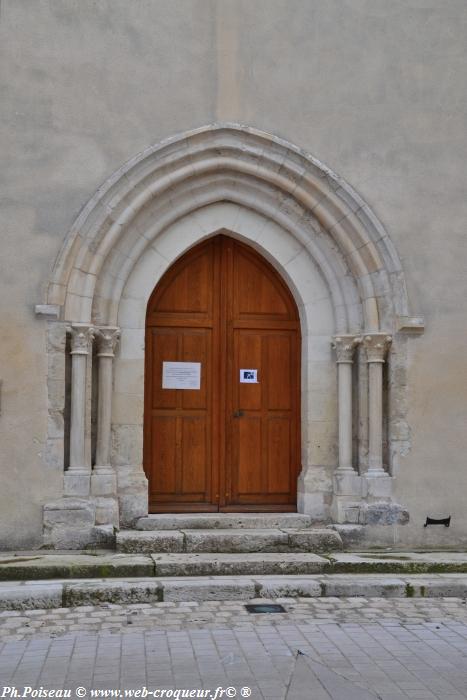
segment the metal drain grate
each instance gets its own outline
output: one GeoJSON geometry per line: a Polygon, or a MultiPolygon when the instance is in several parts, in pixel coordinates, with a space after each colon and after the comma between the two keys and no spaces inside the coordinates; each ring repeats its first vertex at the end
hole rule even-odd
{"type": "Polygon", "coordinates": [[[250,613],[283,613],[287,612],[283,606],[279,604],[246,604],[245,606],[246,610],[250,613]]]}

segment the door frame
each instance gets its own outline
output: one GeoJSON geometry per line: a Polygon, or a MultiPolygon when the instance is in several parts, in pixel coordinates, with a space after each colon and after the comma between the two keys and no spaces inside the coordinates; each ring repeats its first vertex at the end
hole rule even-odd
{"type": "MultiPolygon", "coordinates": [[[[229,377],[234,381],[233,345],[236,332],[242,327],[249,328],[249,324],[234,319],[233,297],[228,297],[234,286],[234,269],[231,243],[242,248],[247,257],[260,262],[265,273],[284,297],[289,310],[293,310],[294,320],[257,320],[251,324],[251,329],[272,330],[294,331],[293,342],[296,365],[292,383],[292,401],[294,405],[294,435],[291,442],[296,456],[288,470],[292,485],[296,483],[301,467],[301,328],[299,312],[293,295],[283,277],[262,254],[250,245],[235,238],[223,231],[191,247],[170,266],[159,280],[150,296],[147,304],[145,333],[147,350],[152,347],[153,333],[149,336],[152,328],[164,327],[162,319],[158,325],[156,321],[157,312],[152,312],[150,307],[163,290],[168,287],[179,272],[180,262],[187,266],[206,246],[214,244],[215,273],[220,278],[212,282],[220,292],[213,304],[212,335],[211,351],[213,358],[212,368],[211,425],[211,444],[210,503],[165,503],[152,501],[150,485],[151,473],[148,460],[151,450],[151,392],[148,388],[152,386],[152,352],[145,352],[143,463],[145,473],[148,479],[149,512],[297,512],[297,495],[292,503],[278,504],[231,504],[233,472],[233,429],[234,391],[229,391],[229,377]],[[222,360],[223,356],[227,361],[224,367],[222,360]]],[[[212,327],[200,319],[200,327],[212,327]]],[[[191,327],[180,324],[173,323],[174,327],[191,327]]]]}

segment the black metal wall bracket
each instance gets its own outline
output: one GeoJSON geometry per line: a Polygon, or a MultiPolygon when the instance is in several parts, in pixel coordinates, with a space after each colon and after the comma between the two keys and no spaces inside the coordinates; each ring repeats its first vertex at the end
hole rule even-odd
{"type": "Polygon", "coordinates": [[[427,517],[425,522],[424,527],[427,527],[429,525],[445,525],[443,526],[448,527],[450,526],[451,516],[448,517],[439,519],[428,517],[427,517]]]}

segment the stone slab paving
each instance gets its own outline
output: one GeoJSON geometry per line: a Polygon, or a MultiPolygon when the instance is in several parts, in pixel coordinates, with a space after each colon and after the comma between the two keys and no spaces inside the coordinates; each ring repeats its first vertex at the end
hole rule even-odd
{"type": "Polygon", "coordinates": [[[467,606],[461,598],[422,599],[330,597],[326,598],[279,598],[287,612],[279,614],[249,615],[241,601],[175,602],[128,605],[107,605],[0,613],[0,696],[8,697],[2,687],[15,688],[21,694],[25,685],[32,688],[69,689],[84,688],[89,698],[93,689],[124,691],[142,689],[211,689],[213,699],[218,687],[224,688],[224,697],[250,697],[256,700],[367,700],[374,698],[393,700],[409,698],[455,700],[467,697],[467,606]]]}

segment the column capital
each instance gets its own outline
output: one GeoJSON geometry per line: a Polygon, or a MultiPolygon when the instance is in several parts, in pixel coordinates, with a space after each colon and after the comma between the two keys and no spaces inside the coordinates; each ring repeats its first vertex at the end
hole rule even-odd
{"type": "Polygon", "coordinates": [[[107,326],[96,328],[97,352],[98,357],[114,357],[115,349],[120,338],[120,328],[116,327],[107,326]]]}
{"type": "Polygon", "coordinates": [[[337,363],[353,363],[353,356],[355,348],[360,344],[362,339],[360,336],[351,334],[343,334],[335,336],[332,340],[332,347],[335,349],[337,357],[337,363]]]}
{"type": "Polygon", "coordinates": [[[85,355],[89,354],[95,334],[95,330],[94,326],[86,324],[74,324],[66,328],[71,335],[71,354],[81,355],[85,355]]]}
{"type": "Polygon", "coordinates": [[[384,333],[371,333],[363,336],[363,345],[366,351],[368,363],[384,363],[387,352],[392,341],[392,337],[388,334],[384,333]]]}

